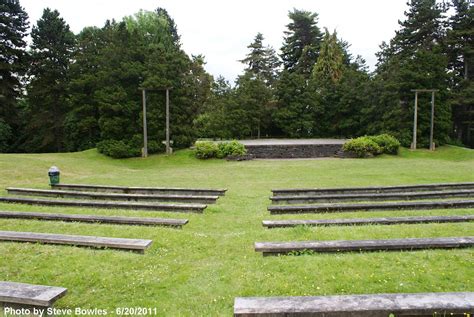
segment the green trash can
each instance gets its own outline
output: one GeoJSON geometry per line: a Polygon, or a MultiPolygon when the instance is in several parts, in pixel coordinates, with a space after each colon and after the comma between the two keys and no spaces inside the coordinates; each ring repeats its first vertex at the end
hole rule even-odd
{"type": "Polygon", "coordinates": [[[59,184],[60,180],[60,171],[56,166],[52,166],[48,171],[49,180],[50,182],[50,186],[59,184]]]}

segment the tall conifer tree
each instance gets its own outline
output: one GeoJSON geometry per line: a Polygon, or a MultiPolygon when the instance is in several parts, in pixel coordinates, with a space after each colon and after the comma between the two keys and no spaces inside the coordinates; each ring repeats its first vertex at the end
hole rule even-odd
{"type": "Polygon", "coordinates": [[[21,94],[22,86],[20,79],[27,69],[27,62],[26,43],[24,39],[26,35],[28,26],[28,16],[18,1],[4,0],[0,0],[0,103],[0,152],[11,150],[11,146],[13,142],[13,134],[17,135],[20,127],[20,122],[19,109],[17,101],[21,94]]]}
{"type": "Polygon", "coordinates": [[[75,42],[74,34],[70,31],[69,26],[60,16],[58,11],[47,8],[32,30],[31,65],[29,73],[31,80],[28,89],[29,108],[28,113],[28,123],[26,127],[26,132],[28,136],[25,140],[24,149],[28,151],[41,152],[64,151],[64,121],[69,108],[68,86],[69,82],[69,70],[75,42]]]}

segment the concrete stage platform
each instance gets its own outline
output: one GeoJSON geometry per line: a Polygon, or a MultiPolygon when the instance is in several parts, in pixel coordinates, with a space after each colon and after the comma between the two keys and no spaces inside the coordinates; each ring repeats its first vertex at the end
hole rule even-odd
{"type": "Polygon", "coordinates": [[[283,158],[306,158],[333,157],[342,149],[342,145],[347,141],[342,139],[259,139],[257,140],[239,140],[247,148],[247,154],[251,155],[256,158],[268,158],[272,159],[283,158]]]}

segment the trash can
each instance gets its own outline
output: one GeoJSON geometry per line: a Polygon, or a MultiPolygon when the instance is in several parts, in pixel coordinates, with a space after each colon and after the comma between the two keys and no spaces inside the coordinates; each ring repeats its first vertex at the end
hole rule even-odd
{"type": "Polygon", "coordinates": [[[48,173],[50,184],[51,186],[59,184],[60,180],[60,171],[56,166],[52,166],[48,171],[48,173]]]}

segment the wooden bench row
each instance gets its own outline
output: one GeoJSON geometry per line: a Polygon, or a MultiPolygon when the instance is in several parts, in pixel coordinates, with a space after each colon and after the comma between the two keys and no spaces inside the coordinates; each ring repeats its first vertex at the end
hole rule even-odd
{"type": "Polygon", "coordinates": [[[292,254],[298,255],[302,252],[318,253],[335,252],[368,251],[384,251],[432,249],[443,249],[464,248],[474,246],[474,236],[466,237],[427,238],[383,239],[385,240],[344,240],[322,241],[307,241],[285,242],[255,242],[255,252],[261,252],[265,256],[269,255],[292,254]]]}
{"type": "MultiPolygon", "coordinates": [[[[62,287],[56,287],[12,282],[0,281],[0,308],[5,307],[22,307],[27,308],[40,307],[44,308],[51,307],[55,301],[67,294],[67,289],[62,287]]],[[[5,314],[6,315],[13,316],[18,314],[5,314]]],[[[23,314],[26,315],[34,315],[32,314],[23,314]]]]}
{"type": "Polygon", "coordinates": [[[468,316],[474,313],[474,292],[461,292],[457,293],[437,293],[391,294],[351,295],[327,296],[283,297],[239,297],[234,300],[234,317],[255,317],[259,316],[284,317],[290,316],[335,317],[359,317],[399,316],[468,316]]]}
{"type": "Polygon", "coordinates": [[[152,244],[152,240],[119,238],[101,237],[92,236],[70,235],[42,233],[26,232],[7,231],[0,231],[0,241],[13,242],[27,242],[45,244],[51,244],[68,245],[88,247],[118,249],[120,250],[133,251],[140,253],[144,253],[147,248],[152,244]]]}
{"type": "Polygon", "coordinates": [[[110,216],[87,215],[75,214],[61,214],[53,213],[31,212],[0,211],[0,218],[7,219],[21,219],[34,220],[57,221],[73,222],[96,223],[130,225],[155,226],[163,226],[176,227],[180,228],[184,225],[188,223],[188,219],[151,218],[147,217],[132,217],[110,216]]]}
{"type": "Polygon", "coordinates": [[[227,189],[213,189],[191,188],[174,188],[152,187],[134,187],[116,186],[98,185],[76,184],[59,184],[55,185],[51,185],[53,189],[82,191],[103,192],[116,193],[139,194],[151,194],[174,195],[203,195],[220,196],[224,196],[227,189]]]}
{"type": "MultiPolygon", "coordinates": [[[[456,293],[373,294],[367,295],[306,296],[286,297],[237,297],[234,301],[234,316],[242,317],[263,316],[280,316],[349,317],[384,316],[394,315],[439,316],[465,316],[474,313],[474,292],[459,292],[456,293]]],[[[66,295],[68,289],[61,287],[46,286],[21,283],[0,281],[0,307],[4,307],[5,312],[10,307],[24,307],[29,310],[34,307],[45,308],[51,307],[58,299],[66,295]]]]}
{"type": "Polygon", "coordinates": [[[381,193],[366,193],[344,194],[316,195],[279,196],[269,198],[273,204],[296,204],[319,203],[330,203],[350,201],[383,201],[398,200],[402,201],[407,200],[442,199],[451,198],[459,198],[474,197],[474,189],[467,189],[469,190],[441,191],[407,192],[381,193]]]}
{"type": "Polygon", "coordinates": [[[10,197],[0,196],[0,203],[12,203],[33,205],[46,206],[80,207],[95,208],[124,209],[156,211],[171,212],[202,213],[207,206],[204,204],[174,204],[154,203],[120,202],[98,201],[90,201],[47,199],[16,197],[10,197]]]}
{"type": "Polygon", "coordinates": [[[465,182],[463,183],[449,183],[427,184],[410,185],[388,186],[360,187],[334,188],[325,188],[279,189],[272,190],[274,197],[279,196],[296,196],[301,195],[305,196],[310,195],[314,196],[317,195],[351,194],[374,193],[391,193],[395,192],[399,193],[403,192],[426,191],[456,190],[465,190],[474,189],[474,182],[465,182]]]}
{"type": "Polygon", "coordinates": [[[125,201],[148,202],[168,202],[191,203],[214,204],[220,196],[188,195],[165,195],[135,194],[113,193],[90,192],[61,190],[50,190],[26,188],[20,188],[8,187],[6,189],[8,193],[13,195],[36,196],[48,197],[65,198],[92,199],[114,201],[125,201]]]}
{"type": "Polygon", "coordinates": [[[267,207],[271,214],[311,213],[345,212],[364,211],[384,211],[401,210],[424,209],[441,209],[464,208],[470,208],[474,207],[474,200],[451,200],[445,201],[399,202],[377,203],[332,204],[304,205],[283,205],[285,206],[276,205],[267,207]]]}
{"type": "Polygon", "coordinates": [[[431,216],[409,217],[396,217],[374,218],[364,218],[342,219],[332,219],[310,220],[262,220],[262,226],[269,228],[279,228],[301,226],[326,226],[357,225],[369,225],[373,224],[378,225],[414,224],[425,223],[448,223],[467,222],[474,221],[474,215],[467,215],[465,216],[431,216]]]}

